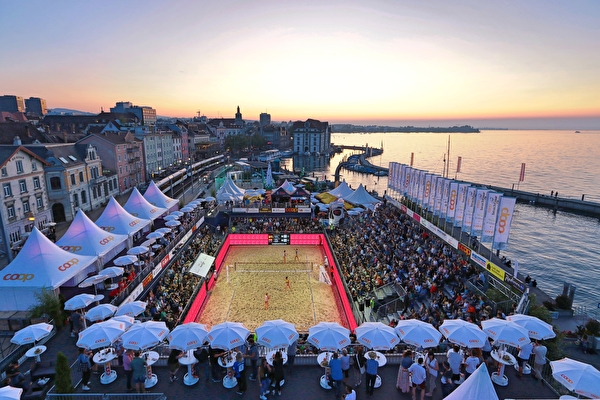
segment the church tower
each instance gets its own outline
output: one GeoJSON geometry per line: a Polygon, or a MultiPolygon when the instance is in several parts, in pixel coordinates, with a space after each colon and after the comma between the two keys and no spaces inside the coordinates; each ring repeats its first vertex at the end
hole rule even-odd
{"type": "Polygon", "coordinates": [[[237,107],[237,111],[235,115],[235,125],[242,126],[243,126],[243,122],[242,115],[240,111],[240,107],[238,105],[237,107]]]}

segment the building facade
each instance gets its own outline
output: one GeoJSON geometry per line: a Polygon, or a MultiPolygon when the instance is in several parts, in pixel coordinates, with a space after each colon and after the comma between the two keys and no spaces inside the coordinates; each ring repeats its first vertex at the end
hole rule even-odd
{"type": "Polygon", "coordinates": [[[33,97],[29,97],[31,98],[25,100],[25,104],[26,114],[28,115],[41,117],[45,116],[48,112],[45,99],[33,97]]]}
{"type": "Polygon", "coordinates": [[[331,136],[328,122],[321,122],[317,120],[309,119],[303,122],[299,121],[294,122],[292,126],[293,145],[293,149],[296,154],[314,155],[329,154],[331,142],[331,136]]]}
{"type": "Polygon", "coordinates": [[[20,112],[25,113],[25,103],[23,97],[12,95],[4,95],[0,97],[0,111],[13,112],[20,112]]]}
{"type": "Polygon", "coordinates": [[[143,142],[144,165],[147,176],[152,176],[152,174],[159,174],[163,171],[172,167],[176,162],[174,149],[173,134],[171,131],[164,131],[156,129],[143,135],[136,135],[137,139],[143,142]]]}
{"type": "Polygon", "coordinates": [[[136,115],[140,120],[143,125],[155,125],[157,118],[156,110],[151,107],[147,106],[140,106],[134,105],[130,102],[117,102],[115,106],[109,109],[113,113],[132,113],[136,115]]]}

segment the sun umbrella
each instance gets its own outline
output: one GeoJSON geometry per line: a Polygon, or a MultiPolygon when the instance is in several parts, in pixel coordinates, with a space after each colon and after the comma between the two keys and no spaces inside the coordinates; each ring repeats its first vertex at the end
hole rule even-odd
{"type": "Polygon", "coordinates": [[[507,316],[507,320],[512,322],[528,330],[529,337],[535,339],[541,340],[550,339],[556,337],[555,333],[552,326],[536,317],[528,315],[520,314],[513,315],[507,316]]]}
{"type": "Polygon", "coordinates": [[[150,233],[145,237],[148,239],[159,239],[163,237],[164,235],[164,233],[159,232],[155,231],[150,233]]]}
{"type": "Polygon", "coordinates": [[[181,217],[185,214],[183,212],[179,211],[174,211],[169,214],[169,215],[178,216],[176,217],[181,217]]]}
{"type": "Polygon", "coordinates": [[[125,324],[125,328],[126,330],[128,329],[134,324],[135,320],[133,317],[126,315],[120,315],[116,316],[113,316],[110,320],[121,322],[125,324]]]}
{"type": "Polygon", "coordinates": [[[87,278],[78,285],[80,288],[87,287],[101,283],[108,278],[106,276],[96,275],[87,278]]]}
{"type": "Polygon", "coordinates": [[[550,362],[552,370],[552,376],[560,383],[568,389],[580,395],[592,398],[600,398],[600,371],[588,364],[567,358],[550,362]]]}
{"type": "Polygon", "coordinates": [[[437,346],[441,338],[442,334],[434,328],[431,324],[415,319],[410,319],[408,320],[400,320],[395,328],[395,330],[401,340],[416,347],[429,348],[437,346]]]}
{"type": "Polygon", "coordinates": [[[156,239],[149,239],[141,243],[141,246],[149,247],[156,243],[156,239]]]}
{"type": "Polygon", "coordinates": [[[182,208],[181,211],[188,213],[193,212],[194,210],[194,206],[186,206],[182,208]]]}
{"type": "Polygon", "coordinates": [[[116,267],[112,266],[114,267],[109,267],[104,269],[99,272],[99,276],[101,276],[105,278],[103,279],[117,277],[123,275],[124,271],[124,269],[120,267],[116,267]]]}
{"type": "Polygon", "coordinates": [[[168,335],[169,331],[164,321],[148,321],[140,324],[135,324],[126,332],[122,335],[123,347],[127,349],[142,350],[155,346],[162,342],[168,335]]]}
{"type": "Polygon", "coordinates": [[[91,304],[92,302],[96,301],[96,296],[89,294],[79,294],[66,301],[64,308],[66,310],[76,310],[85,308],[91,304]]]}
{"type": "Polygon", "coordinates": [[[167,227],[162,227],[164,228],[160,228],[155,231],[156,232],[160,232],[166,235],[167,234],[171,233],[171,229],[167,227]]]}
{"type": "Polygon", "coordinates": [[[355,332],[357,337],[357,341],[370,349],[379,350],[388,350],[392,348],[400,342],[399,338],[393,328],[380,322],[366,322],[356,328],[355,332]]]}
{"type": "Polygon", "coordinates": [[[117,309],[115,305],[104,303],[106,304],[101,304],[94,307],[87,311],[85,315],[85,318],[90,321],[101,321],[114,315],[117,309]]]}
{"type": "Polygon", "coordinates": [[[212,197],[213,196],[209,196],[205,198],[205,201],[208,202],[216,201],[216,198],[212,197]]]}
{"type": "Polygon", "coordinates": [[[10,386],[8,386],[0,388],[0,400],[20,400],[22,395],[23,389],[10,386]]]}
{"type": "Polygon", "coordinates": [[[178,349],[182,351],[187,351],[201,347],[206,339],[208,332],[205,325],[193,322],[188,323],[177,326],[167,337],[167,340],[171,348],[178,349]]]}
{"type": "Polygon", "coordinates": [[[149,248],[144,246],[135,246],[128,250],[127,253],[129,255],[139,255],[144,254],[149,252],[149,248]]]}
{"type": "Polygon", "coordinates": [[[350,344],[349,331],[347,328],[343,327],[337,323],[331,322],[321,322],[309,329],[309,333],[308,342],[314,345],[321,350],[330,351],[336,351],[350,344]]]}
{"type": "Polygon", "coordinates": [[[77,346],[80,347],[92,349],[96,349],[110,346],[113,342],[121,336],[125,330],[125,324],[121,322],[112,320],[99,322],[79,333],[79,337],[77,342],[77,346]]]}
{"type": "Polygon", "coordinates": [[[495,318],[482,321],[482,329],[496,343],[509,345],[515,347],[519,347],[530,342],[528,330],[512,322],[503,319],[495,318]]]}
{"type": "Polygon", "coordinates": [[[115,316],[125,315],[129,316],[134,317],[144,312],[148,303],[141,301],[133,301],[120,305],[116,312],[115,316]]]}
{"type": "Polygon", "coordinates": [[[248,329],[243,324],[235,322],[225,322],[213,326],[207,337],[210,342],[212,347],[228,350],[231,350],[243,344],[250,333],[248,329]]]}
{"type": "Polygon", "coordinates": [[[163,218],[166,221],[171,221],[178,220],[179,218],[178,216],[174,215],[168,215],[163,218]]]}
{"type": "Polygon", "coordinates": [[[134,255],[126,255],[117,258],[113,260],[113,264],[117,266],[123,266],[132,264],[138,261],[138,258],[134,255]]]}
{"type": "Polygon", "coordinates": [[[172,221],[167,221],[165,224],[165,226],[170,227],[175,227],[181,225],[181,222],[180,222],[176,220],[170,220],[172,221]]]}
{"type": "Polygon", "coordinates": [[[53,325],[41,322],[41,323],[33,324],[19,330],[14,335],[9,341],[15,344],[20,345],[34,343],[50,334],[53,328],[53,325]]]}
{"type": "Polygon", "coordinates": [[[299,336],[294,324],[279,319],[275,320],[265,321],[261,326],[256,329],[257,343],[263,345],[269,348],[275,348],[286,347],[292,344],[299,336]]]}
{"type": "Polygon", "coordinates": [[[459,319],[452,320],[446,319],[439,328],[439,330],[451,343],[455,343],[462,347],[473,348],[482,348],[488,340],[488,335],[484,332],[475,324],[459,319]]]}

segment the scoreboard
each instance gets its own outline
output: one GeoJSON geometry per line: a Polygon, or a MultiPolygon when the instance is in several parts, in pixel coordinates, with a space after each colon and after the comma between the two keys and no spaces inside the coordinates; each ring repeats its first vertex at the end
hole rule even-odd
{"type": "Polygon", "coordinates": [[[289,245],[290,243],[290,235],[288,234],[269,234],[268,237],[268,241],[269,245],[281,245],[279,244],[285,245],[289,245]]]}

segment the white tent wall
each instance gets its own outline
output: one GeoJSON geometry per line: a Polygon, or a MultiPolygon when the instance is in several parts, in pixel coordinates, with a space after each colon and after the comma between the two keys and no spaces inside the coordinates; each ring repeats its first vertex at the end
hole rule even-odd
{"type": "Polygon", "coordinates": [[[179,210],[179,200],[175,199],[169,197],[162,192],[155,183],[154,181],[151,181],[143,196],[148,202],[158,207],[165,208],[170,212],[179,210]]]}
{"type": "Polygon", "coordinates": [[[129,213],[134,216],[145,219],[148,219],[153,221],[168,212],[168,210],[164,208],[155,206],[146,200],[141,194],[137,188],[134,188],[131,193],[126,203],[123,208],[129,213]]]}
{"type": "Polygon", "coordinates": [[[133,246],[134,238],[137,234],[143,235],[146,232],[150,232],[152,221],[148,219],[142,219],[132,215],[125,210],[112,196],[105,209],[100,217],[95,222],[97,226],[106,231],[112,233],[127,235],[129,236],[129,240],[127,246],[129,248],[133,246]]]}
{"type": "MultiPolygon", "coordinates": [[[[14,287],[3,287],[0,293],[0,311],[28,311],[33,306],[39,303],[36,294],[41,292],[44,288],[26,287],[22,288],[14,287]]],[[[53,291],[57,293],[59,291],[55,290],[53,291]]]]}

